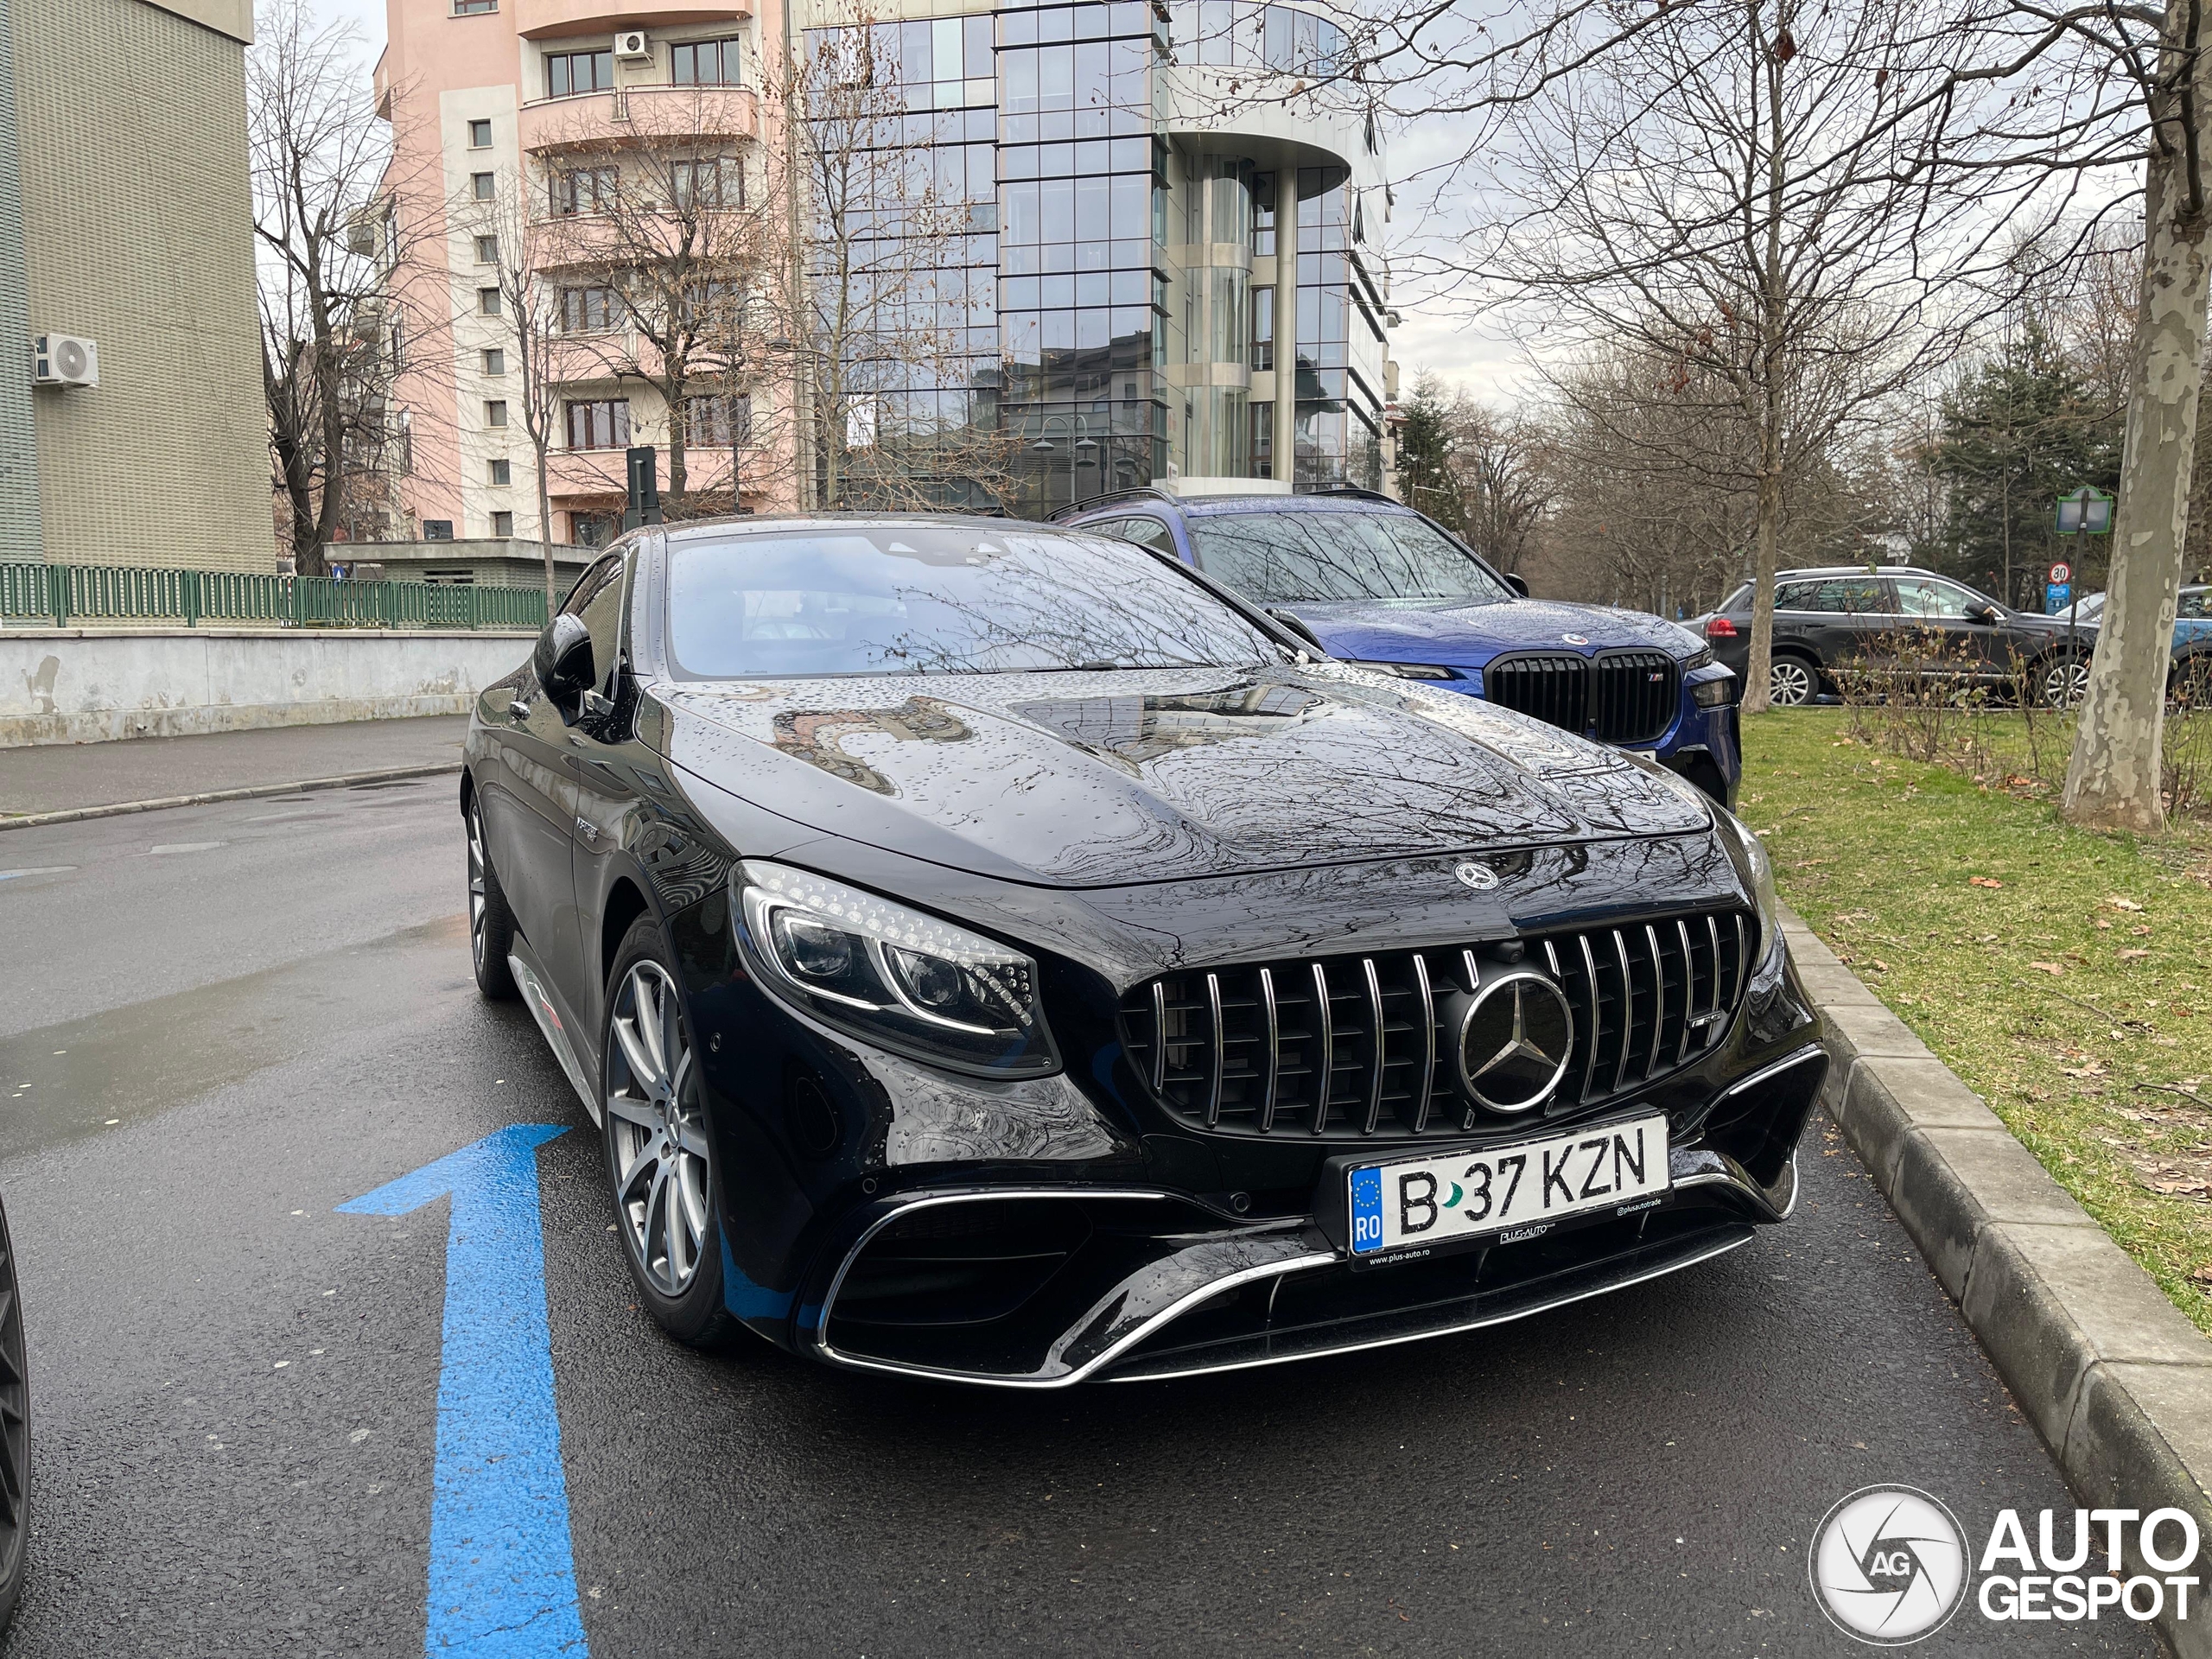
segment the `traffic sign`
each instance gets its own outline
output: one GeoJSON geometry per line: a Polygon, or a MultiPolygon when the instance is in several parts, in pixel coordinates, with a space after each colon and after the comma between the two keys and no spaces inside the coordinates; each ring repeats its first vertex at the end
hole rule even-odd
{"type": "Polygon", "coordinates": [[[2070,603],[2070,585],[2061,582],[2053,582],[2046,586],[2046,613],[2055,615],[2068,609],[2070,603]]]}
{"type": "Polygon", "coordinates": [[[2050,584],[2063,586],[2070,583],[2071,573],[2070,566],[2063,562],[2053,563],[2050,569],[2048,581],[2050,584]]]}

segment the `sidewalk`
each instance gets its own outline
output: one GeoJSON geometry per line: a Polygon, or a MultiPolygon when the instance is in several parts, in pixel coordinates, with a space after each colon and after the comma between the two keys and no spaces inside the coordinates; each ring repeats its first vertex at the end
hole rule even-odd
{"type": "Polygon", "coordinates": [[[418,718],[273,728],[223,734],[0,748],[0,818],[252,789],[404,767],[459,767],[466,715],[438,715],[418,718]]]}

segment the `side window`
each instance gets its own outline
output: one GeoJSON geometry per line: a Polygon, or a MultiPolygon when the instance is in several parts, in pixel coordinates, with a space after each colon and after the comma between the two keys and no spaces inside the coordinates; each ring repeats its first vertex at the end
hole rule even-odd
{"type": "Polygon", "coordinates": [[[2177,616],[2188,619],[2203,619],[2212,616],[2212,589],[2197,589],[2193,591],[2185,591],[2180,595],[2177,610],[2177,616]]]}
{"type": "Polygon", "coordinates": [[[1900,600],[1900,608],[1904,614],[1935,620],[1963,620],[1968,614],[1969,606],[1980,604],[1967,590],[1953,583],[1932,577],[1901,578],[1897,584],[1900,600]]]}
{"type": "Polygon", "coordinates": [[[1173,537],[1164,521],[1147,516],[1123,520],[1119,533],[1124,538],[1173,555],[1176,551],[1173,537]]]}
{"type": "Polygon", "coordinates": [[[562,607],[563,613],[580,616],[592,636],[594,664],[602,694],[609,691],[614,668],[620,657],[624,586],[621,580],[626,559],[619,554],[601,559],[587,572],[562,607]]]}
{"type": "Polygon", "coordinates": [[[1775,605],[1777,610],[1804,612],[1823,608],[1818,602],[1817,588],[1819,584],[1802,582],[1783,584],[1777,588],[1775,605]]]}
{"type": "Polygon", "coordinates": [[[1882,614],[1889,610],[1891,602],[1885,585],[1878,580],[1858,578],[1841,580],[1827,585],[1834,592],[1834,601],[1822,607],[1853,614],[1882,614]]]}

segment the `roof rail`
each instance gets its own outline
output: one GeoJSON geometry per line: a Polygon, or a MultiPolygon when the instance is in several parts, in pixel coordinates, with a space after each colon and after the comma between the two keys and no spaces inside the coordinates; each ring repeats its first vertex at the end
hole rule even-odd
{"type": "Polygon", "coordinates": [[[1047,516],[1045,522],[1055,523],[1077,512],[1087,511],[1120,500],[1134,499],[1175,501],[1179,499],[1171,493],[1152,486],[1129,486],[1116,490],[1103,492],[1073,502],[1047,516]]]}
{"type": "Polygon", "coordinates": [[[1407,505],[1381,492],[1344,482],[1331,481],[1319,484],[1294,493],[1319,495],[1341,495],[1358,499],[1387,502],[1395,505],[1407,505]]]}

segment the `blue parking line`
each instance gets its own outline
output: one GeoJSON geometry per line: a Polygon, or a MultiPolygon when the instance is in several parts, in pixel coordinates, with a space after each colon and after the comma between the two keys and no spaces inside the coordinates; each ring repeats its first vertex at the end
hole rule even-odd
{"type": "Polygon", "coordinates": [[[546,1310],[537,1148],[565,1131],[562,1126],[520,1123],[499,1131],[337,1208],[341,1213],[397,1216],[451,1195],[424,1653],[484,1659],[531,1659],[587,1652],[578,1605],[546,1310]]]}

